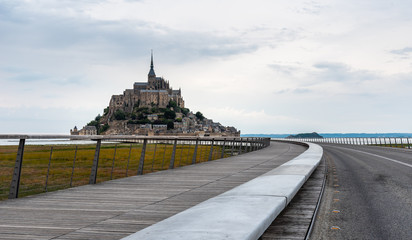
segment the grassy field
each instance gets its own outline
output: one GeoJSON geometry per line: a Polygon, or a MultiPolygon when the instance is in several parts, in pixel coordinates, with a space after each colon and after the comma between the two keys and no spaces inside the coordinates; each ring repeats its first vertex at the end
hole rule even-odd
{"type": "MultiPolygon", "coordinates": [[[[33,145],[27,145],[24,152],[19,194],[19,197],[50,191],[88,184],[93,160],[95,152],[95,145],[78,145],[76,153],[76,146],[70,145],[39,146],[33,145]],[[51,156],[50,167],[48,178],[47,175],[50,156],[51,156]],[[46,187],[46,177],[47,179],[47,190],[46,187]]],[[[97,178],[97,182],[100,182],[130,176],[136,175],[141,154],[142,144],[102,144],[100,154],[97,178]]],[[[173,144],[159,144],[148,144],[146,149],[143,173],[146,173],[168,169],[173,149],[173,144]]],[[[17,153],[17,146],[0,146],[0,200],[7,199],[11,181],[17,153]]],[[[177,167],[191,164],[194,151],[194,145],[177,145],[174,166],[177,167]]],[[[203,162],[208,160],[210,150],[210,146],[206,145],[199,145],[198,148],[196,162],[203,162]]],[[[220,158],[222,149],[220,146],[214,146],[212,157],[213,160],[220,158]]],[[[224,157],[228,157],[231,153],[228,147],[225,151],[224,157]]]]}
{"type": "Polygon", "coordinates": [[[407,148],[411,149],[412,147],[411,143],[410,145],[403,143],[405,144],[396,143],[398,144],[391,143],[393,144],[373,144],[373,146],[389,147],[400,148],[407,148]]]}

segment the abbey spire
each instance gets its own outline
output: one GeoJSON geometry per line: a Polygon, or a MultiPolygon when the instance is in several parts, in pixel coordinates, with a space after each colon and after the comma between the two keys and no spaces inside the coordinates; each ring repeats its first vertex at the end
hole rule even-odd
{"type": "Polygon", "coordinates": [[[151,52],[151,61],[150,70],[148,75],[149,79],[151,77],[155,77],[156,75],[154,71],[153,58],[153,49],[151,52]]]}

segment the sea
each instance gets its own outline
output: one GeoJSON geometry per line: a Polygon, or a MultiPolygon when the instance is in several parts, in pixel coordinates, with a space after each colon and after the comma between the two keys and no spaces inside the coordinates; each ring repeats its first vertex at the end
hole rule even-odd
{"type": "MultiPolygon", "coordinates": [[[[390,137],[391,142],[395,142],[395,139],[402,139],[402,143],[407,143],[408,141],[407,139],[412,142],[409,138],[412,138],[412,133],[378,133],[374,134],[368,133],[318,133],[325,138],[375,138],[379,140],[380,138],[383,143],[385,137],[388,140],[390,137]]],[[[59,139],[26,139],[25,145],[74,145],[91,144],[95,144],[95,141],[87,140],[81,140],[59,139]]],[[[281,138],[285,138],[292,134],[242,134],[241,137],[266,137],[278,139],[281,138]]],[[[0,139],[0,146],[11,146],[19,144],[19,139],[0,139]]]]}
{"type": "MultiPolygon", "coordinates": [[[[97,143],[95,141],[85,140],[80,140],[60,139],[26,139],[25,144],[26,145],[78,145],[89,144],[93,144],[97,143]]],[[[8,146],[19,145],[19,139],[0,139],[0,146],[8,146]]]]}
{"type": "MultiPolygon", "coordinates": [[[[325,138],[412,138],[412,133],[317,133],[321,136],[325,138]]],[[[291,135],[296,135],[294,134],[241,134],[241,137],[260,137],[281,138],[285,138],[291,135]]]]}

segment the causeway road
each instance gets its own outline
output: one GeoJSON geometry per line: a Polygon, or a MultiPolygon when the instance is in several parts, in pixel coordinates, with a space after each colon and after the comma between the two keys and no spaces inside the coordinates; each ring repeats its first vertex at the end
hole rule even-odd
{"type": "Polygon", "coordinates": [[[411,239],[412,233],[412,151],[407,149],[400,149],[369,146],[359,146],[328,144],[320,144],[323,148],[328,168],[327,179],[324,194],[311,237],[311,239],[411,239]]]}

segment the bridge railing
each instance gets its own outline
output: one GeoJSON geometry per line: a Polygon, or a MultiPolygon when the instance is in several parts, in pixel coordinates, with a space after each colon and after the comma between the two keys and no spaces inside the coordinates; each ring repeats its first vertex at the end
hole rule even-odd
{"type": "Polygon", "coordinates": [[[33,194],[100,182],[113,179],[168,169],[233,156],[257,150],[266,147],[270,144],[270,138],[210,137],[192,137],[128,136],[114,135],[106,136],[102,135],[88,136],[56,135],[10,135],[0,134],[0,139],[13,140],[18,140],[18,146],[0,146],[0,199],[10,199],[33,194]],[[42,145],[30,145],[29,141],[43,139],[64,140],[92,140],[88,144],[42,145]]]}
{"type": "Polygon", "coordinates": [[[313,138],[291,139],[287,139],[290,140],[301,141],[323,143],[343,144],[352,145],[368,145],[372,146],[391,147],[403,148],[412,149],[412,139],[408,137],[407,138],[397,137],[369,137],[365,138],[361,137],[353,137],[351,138],[313,138]]]}

